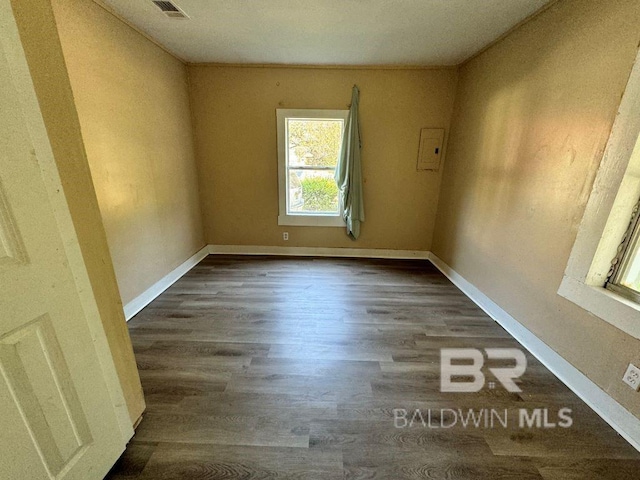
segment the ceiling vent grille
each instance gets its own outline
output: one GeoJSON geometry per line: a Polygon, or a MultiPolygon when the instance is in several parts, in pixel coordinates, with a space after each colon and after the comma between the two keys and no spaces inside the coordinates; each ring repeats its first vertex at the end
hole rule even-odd
{"type": "Polygon", "coordinates": [[[180,8],[170,1],[160,1],[152,0],[155,5],[167,16],[171,18],[189,18],[180,8]]]}

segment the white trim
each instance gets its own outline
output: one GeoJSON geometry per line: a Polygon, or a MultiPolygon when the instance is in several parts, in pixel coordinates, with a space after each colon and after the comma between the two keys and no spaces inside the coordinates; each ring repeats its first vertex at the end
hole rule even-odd
{"type": "Polygon", "coordinates": [[[287,214],[278,216],[278,226],[307,226],[330,227],[344,227],[347,225],[341,215],[295,215],[287,214]]]}
{"type": "Polygon", "coordinates": [[[571,301],[591,313],[613,325],[634,338],[640,339],[640,305],[602,287],[589,285],[565,274],[558,290],[559,295],[571,301]]]}
{"type": "Polygon", "coordinates": [[[405,259],[429,259],[429,251],[410,250],[372,249],[344,248],[304,247],[229,245],[209,245],[209,254],[257,255],[296,256],[339,257],[372,258],[405,259]]]}
{"type": "Polygon", "coordinates": [[[445,276],[486,313],[499,324],[567,386],[593,410],[623,437],[636,449],[640,452],[640,420],[627,410],[587,377],[494,302],[488,297],[434,254],[430,252],[429,259],[445,276]]]}
{"type": "Polygon", "coordinates": [[[191,257],[150,287],[144,292],[129,302],[124,307],[124,314],[127,322],[137,314],[196,265],[209,254],[209,247],[205,246],[191,257]]]}

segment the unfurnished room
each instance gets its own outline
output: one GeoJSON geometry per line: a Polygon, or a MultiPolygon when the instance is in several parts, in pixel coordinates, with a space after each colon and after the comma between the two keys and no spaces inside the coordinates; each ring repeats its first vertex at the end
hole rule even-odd
{"type": "Polygon", "coordinates": [[[220,480],[225,479],[638,480],[640,471],[640,1],[631,0],[0,0],[0,480],[220,480]]]}

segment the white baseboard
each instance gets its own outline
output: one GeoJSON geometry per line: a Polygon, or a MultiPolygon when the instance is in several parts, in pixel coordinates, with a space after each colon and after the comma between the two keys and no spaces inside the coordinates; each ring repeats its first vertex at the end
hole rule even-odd
{"type": "Polygon", "coordinates": [[[206,246],[199,251],[160,280],[150,287],[140,295],[129,302],[124,307],[124,312],[126,320],[128,321],[156,298],[209,254],[209,248],[206,246]]]}
{"type": "Polygon", "coordinates": [[[434,254],[430,253],[429,260],[456,286],[475,303],[514,337],[521,344],[592,409],[611,426],[635,448],[640,451],[640,420],[627,410],[576,368],[532,333],[483,293],[434,254]]]}
{"type": "Polygon", "coordinates": [[[402,259],[429,259],[429,251],[407,250],[377,249],[341,248],[304,247],[264,246],[225,245],[209,245],[209,254],[260,255],[301,256],[338,257],[375,258],[402,259]]]}

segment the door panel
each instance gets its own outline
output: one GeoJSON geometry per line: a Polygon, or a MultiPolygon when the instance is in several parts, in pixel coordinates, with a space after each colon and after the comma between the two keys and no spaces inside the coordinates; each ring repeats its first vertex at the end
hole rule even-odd
{"type": "Polygon", "coordinates": [[[0,479],[77,479],[88,480],[102,478],[124,449],[132,433],[125,404],[97,311],[81,257],[51,152],[43,142],[46,135],[32,85],[25,82],[26,64],[8,0],[0,0],[0,169],[0,411],[3,417],[0,433],[0,479]]]}
{"type": "Polygon", "coordinates": [[[43,316],[4,336],[0,341],[0,367],[13,401],[19,409],[24,423],[28,430],[47,470],[54,476],[58,475],[68,463],[72,463],[74,457],[82,452],[93,440],[71,376],[48,315],[43,316]]]}
{"type": "Polygon", "coordinates": [[[26,263],[27,260],[22,241],[16,229],[15,224],[8,205],[2,184],[0,182],[0,265],[12,263],[26,263]]]}

